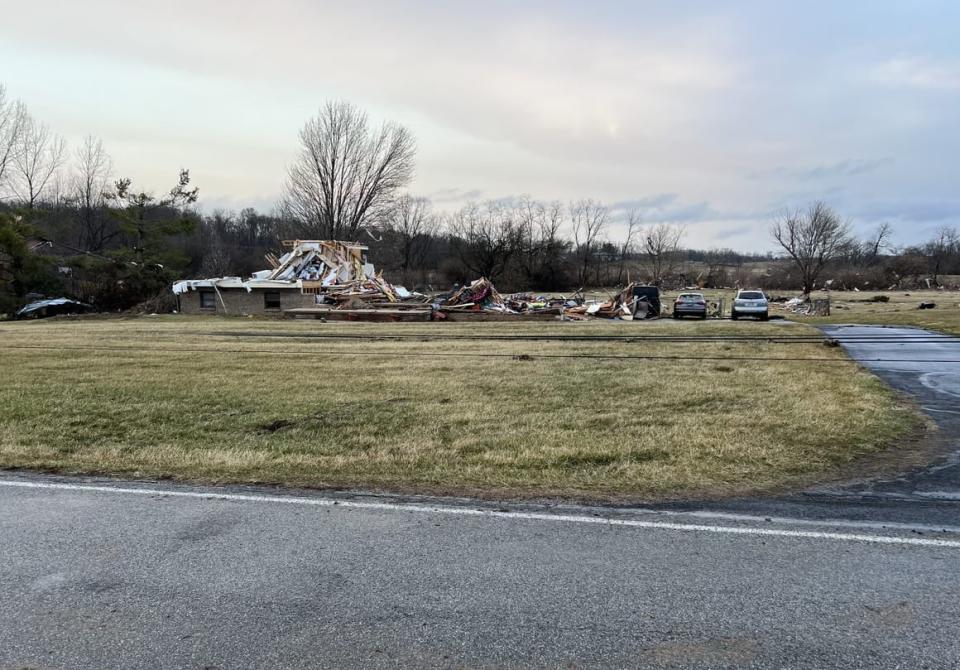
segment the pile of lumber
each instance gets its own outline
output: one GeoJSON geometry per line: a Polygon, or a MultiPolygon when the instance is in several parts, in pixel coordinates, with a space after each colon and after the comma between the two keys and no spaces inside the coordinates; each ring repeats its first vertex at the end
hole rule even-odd
{"type": "Polygon", "coordinates": [[[460,288],[441,301],[440,307],[441,311],[489,311],[507,313],[516,313],[516,311],[508,307],[502,296],[490,281],[485,278],[479,278],[469,285],[460,288]]]}
{"type": "Polygon", "coordinates": [[[318,295],[317,303],[334,304],[339,307],[353,309],[364,306],[377,306],[372,303],[397,303],[410,300],[422,301],[424,297],[410,292],[403,287],[392,285],[384,279],[381,272],[375,272],[373,265],[365,262],[364,253],[368,247],[356,243],[314,240],[296,240],[282,242],[292,250],[278,258],[269,254],[266,258],[274,268],[254,275],[261,279],[299,281],[304,292],[318,295]]]}
{"type": "Polygon", "coordinates": [[[624,320],[642,319],[648,316],[648,304],[642,300],[638,300],[632,295],[635,283],[631,283],[617,294],[606,301],[589,303],[563,309],[564,317],[576,320],[586,319],[591,317],[612,319],[617,318],[624,320]]]}

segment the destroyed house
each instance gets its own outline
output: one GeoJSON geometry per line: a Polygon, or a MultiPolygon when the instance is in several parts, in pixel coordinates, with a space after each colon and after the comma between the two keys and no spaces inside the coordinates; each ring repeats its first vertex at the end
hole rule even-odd
{"type": "Polygon", "coordinates": [[[385,282],[366,258],[367,247],[357,243],[338,241],[296,240],[282,242],[290,250],[279,258],[271,254],[266,255],[272,269],[255,272],[250,278],[226,277],[177,281],[172,288],[177,297],[179,312],[190,314],[253,315],[281,315],[284,310],[315,306],[335,297],[367,299],[371,296],[387,301],[397,301],[395,289],[385,282]]]}

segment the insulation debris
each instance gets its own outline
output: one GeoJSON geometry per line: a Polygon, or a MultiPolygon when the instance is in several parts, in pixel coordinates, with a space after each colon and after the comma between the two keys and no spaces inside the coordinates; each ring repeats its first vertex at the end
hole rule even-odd
{"type": "Polygon", "coordinates": [[[803,295],[789,299],[782,303],[783,309],[788,312],[800,315],[815,316],[830,316],[831,303],[829,298],[817,299],[811,300],[810,295],[803,295]]]}

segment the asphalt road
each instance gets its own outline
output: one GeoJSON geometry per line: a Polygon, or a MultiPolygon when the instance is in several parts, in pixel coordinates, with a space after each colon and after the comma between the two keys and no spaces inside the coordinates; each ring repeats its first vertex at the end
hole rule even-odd
{"type": "MultiPolygon", "coordinates": [[[[819,490],[771,501],[736,501],[723,505],[628,509],[483,505],[468,501],[413,500],[242,489],[210,489],[5,474],[0,477],[0,668],[307,668],[432,667],[957,668],[960,663],[960,502],[960,482],[947,449],[943,460],[890,481],[819,490]]],[[[892,383],[913,389],[924,406],[951,409],[956,369],[917,370],[904,363],[877,371],[892,383]]],[[[906,346],[896,354],[904,361],[921,357],[906,346]]],[[[959,347],[943,343],[956,359],[959,347]]]]}
{"type": "Polygon", "coordinates": [[[960,362],[946,363],[942,361],[960,361],[960,338],[909,328],[850,326],[837,326],[823,329],[841,343],[852,357],[858,360],[894,388],[911,396],[934,421],[944,439],[944,458],[927,466],[887,479],[847,488],[853,493],[878,497],[960,501],[960,362]],[[921,337],[923,343],[913,343],[909,340],[921,337]]]}

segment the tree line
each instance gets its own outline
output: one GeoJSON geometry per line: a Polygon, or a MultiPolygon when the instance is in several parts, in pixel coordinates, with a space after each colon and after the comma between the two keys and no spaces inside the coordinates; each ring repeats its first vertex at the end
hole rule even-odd
{"type": "Polygon", "coordinates": [[[374,128],[363,111],[347,102],[329,102],[300,130],[300,149],[289,167],[283,196],[272,211],[204,212],[197,207],[199,192],[186,168],[171,176],[171,188],[160,194],[138,189],[133,176],[117,174],[103,141],[88,136],[74,149],[0,86],[0,314],[9,313],[33,297],[66,295],[108,310],[170,307],[170,283],[182,277],[246,276],[265,267],[264,254],[276,251],[283,239],[350,239],[368,244],[371,258],[390,280],[423,290],[439,289],[485,276],[505,290],[572,291],[583,287],[618,286],[634,280],[665,286],[725,286],[762,284],[769,288],[814,290],[829,280],[836,287],[884,288],[895,285],[939,285],[944,275],[960,274],[960,242],[955,228],[943,228],[934,241],[900,250],[890,245],[891,227],[884,225],[868,240],[856,240],[838,215],[822,202],[773,222],[771,233],[782,254],[745,254],[729,249],[696,250],[684,248],[684,227],[668,223],[643,221],[640,211],[619,211],[593,199],[549,203],[525,197],[467,204],[453,212],[437,212],[429,200],[408,193],[417,154],[414,138],[405,127],[389,122],[374,128]]]}

